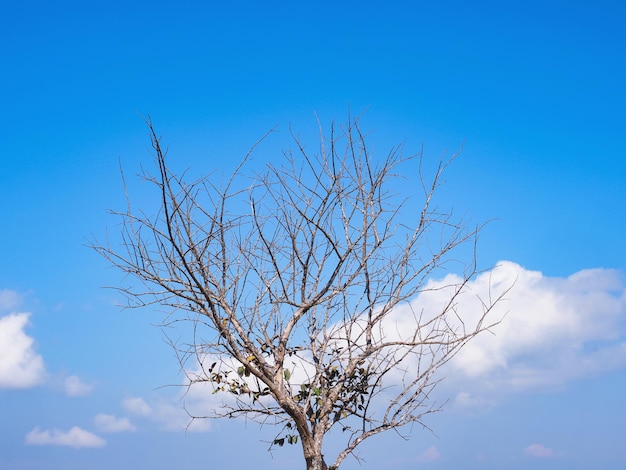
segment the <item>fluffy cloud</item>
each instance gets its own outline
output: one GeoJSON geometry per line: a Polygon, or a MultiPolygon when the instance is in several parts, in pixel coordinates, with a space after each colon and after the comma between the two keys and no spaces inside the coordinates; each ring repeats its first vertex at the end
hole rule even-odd
{"type": "Polygon", "coordinates": [[[64,382],[65,393],[71,397],[80,397],[89,395],[93,389],[93,385],[83,383],[77,376],[72,375],[66,378],[64,382]]]}
{"type": "MultiPolygon", "coordinates": [[[[455,298],[451,313],[458,313],[463,323],[452,314],[447,319],[452,327],[471,329],[479,320],[486,306],[503,294],[502,299],[488,315],[487,324],[500,322],[470,341],[440,372],[439,377],[445,377],[443,395],[458,394],[454,405],[465,408],[483,408],[495,405],[503,393],[549,389],[569,381],[589,377],[626,366],[626,288],[622,272],[608,269],[591,269],[578,272],[566,277],[551,277],[508,261],[502,261],[493,269],[482,273],[466,284],[463,292],[455,298]]],[[[451,274],[442,279],[429,281],[421,294],[408,305],[397,307],[383,322],[381,332],[387,340],[402,339],[414,333],[417,322],[424,323],[438,314],[448,304],[454,290],[462,281],[461,277],[451,274]]],[[[418,360],[428,361],[429,357],[408,357],[403,369],[413,371],[419,369],[418,360]]],[[[403,370],[398,369],[399,375],[389,374],[387,379],[402,381],[403,370]]]]}
{"type": "Polygon", "coordinates": [[[143,398],[137,397],[131,397],[123,400],[122,404],[125,409],[130,412],[137,415],[142,416],[147,416],[152,413],[152,409],[146,402],[143,398]]]}
{"type": "MultiPolygon", "coordinates": [[[[495,317],[502,316],[503,321],[492,329],[493,334],[483,334],[468,344],[452,362],[452,370],[487,386],[518,391],[556,385],[575,379],[626,366],[626,290],[621,274],[615,270],[597,269],[580,271],[566,278],[548,277],[537,271],[529,271],[514,263],[503,261],[492,271],[481,275],[468,286],[470,291],[484,299],[491,294],[512,286],[505,299],[494,313],[495,317]]],[[[478,308],[474,299],[459,300],[459,310],[468,310],[470,315],[478,308]]],[[[452,280],[444,279],[443,284],[452,280]]]]}
{"type": "Polygon", "coordinates": [[[112,415],[102,414],[98,414],[94,419],[97,428],[102,432],[112,433],[130,431],[135,431],[136,429],[132,424],[128,418],[118,418],[112,415]]]}
{"type": "Polygon", "coordinates": [[[106,441],[100,437],[79,427],[74,427],[65,433],[54,428],[52,431],[43,431],[36,427],[26,435],[25,442],[28,445],[48,445],[67,446],[75,448],[96,448],[106,446],[106,441]]]}
{"type": "MultiPolygon", "coordinates": [[[[139,417],[143,417],[158,424],[163,429],[171,431],[206,431],[210,429],[210,420],[206,419],[199,419],[193,420],[182,405],[182,398],[179,394],[174,396],[155,398],[148,403],[144,398],[138,397],[133,397],[123,400],[122,405],[129,412],[139,417]]],[[[189,393],[185,393],[185,404],[190,406],[196,410],[206,410],[208,415],[209,409],[215,408],[216,404],[211,393],[207,391],[207,393],[199,393],[195,398],[190,396],[189,393]]]]}
{"type": "MultiPolygon", "coordinates": [[[[570,381],[626,366],[626,289],[621,272],[605,269],[584,270],[564,278],[547,276],[537,271],[528,270],[513,262],[502,261],[492,270],[481,274],[468,284],[465,292],[456,299],[456,311],[462,315],[467,325],[478,319],[483,311],[485,301],[506,291],[505,297],[491,313],[492,320],[501,322],[469,343],[441,372],[446,377],[444,394],[457,393],[455,405],[464,408],[482,408],[496,405],[500,394],[553,387],[570,381]]],[[[424,293],[414,300],[411,308],[401,307],[392,312],[383,328],[386,338],[412,331],[415,327],[415,312],[424,312],[426,316],[434,314],[449,300],[450,292],[444,287],[459,283],[459,277],[449,275],[443,279],[430,281],[424,293]]],[[[181,405],[181,395],[167,399],[145,400],[141,398],[130,398],[124,401],[124,407],[136,416],[144,416],[168,429],[184,429],[190,424],[190,418],[181,405]]],[[[184,388],[185,407],[195,415],[211,415],[229,395],[213,394],[211,386],[205,383],[184,388]]],[[[306,362],[296,358],[291,369],[291,383],[296,384],[305,381],[311,373],[306,362]]],[[[209,429],[209,420],[195,420],[190,429],[203,430],[209,429]]],[[[238,364],[227,357],[222,366],[236,371],[238,364]]]]}
{"type": "MultiPolygon", "coordinates": [[[[29,388],[39,384],[45,379],[45,370],[43,358],[35,352],[33,338],[27,335],[24,331],[29,322],[30,313],[13,313],[0,318],[0,388],[29,388]]],[[[12,301],[5,298],[1,301],[8,305],[12,301]]],[[[2,295],[7,296],[5,290],[2,295]]]]}
{"type": "Polygon", "coordinates": [[[553,450],[544,446],[540,444],[532,444],[525,449],[525,453],[531,456],[538,458],[549,458],[554,456],[555,454],[553,450]]]}

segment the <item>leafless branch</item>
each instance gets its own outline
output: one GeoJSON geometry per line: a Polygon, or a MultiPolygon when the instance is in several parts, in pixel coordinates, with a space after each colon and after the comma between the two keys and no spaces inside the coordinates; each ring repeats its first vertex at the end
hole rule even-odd
{"type": "Polygon", "coordinates": [[[158,191],[159,209],[151,215],[133,209],[127,192],[127,211],[115,213],[122,221],[120,245],[94,243],[93,248],[140,285],[120,287],[132,306],[160,305],[170,309],[168,324],[189,320],[193,325],[193,339],[186,344],[172,341],[190,387],[204,384],[225,397],[223,407],[193,418],[243,416],[282,427],[273,444],[301,443],[308,470],[327,468],[321,453],[324,437],[337,430],[346,443],[330,468],[337,468],[366,438],[415,423],[426,427],[422,419],[441,408],[432,398],[432,391],[442,378],[436,374],[472,338],[495,325],[489,316],[502,295],[482,300],[483,312],[478,318],[466,319],[458,304],[477,272],[475,249],[461,280],[443,288],[449,297],[435,311],[423,309],[411,302],[428,290],[428,280],[443,269],[461,246],[474,245],[483,226],[471,227],[449,213],[439,211],[433,202],[444,173],[456,156],[440,162],[432,176],[425,175],[423,154],[404,156],[401,147],[394,147],[382,161],[371,156],[358,119],[349,120],[345,127],[331,127],[328,139],[321,132],[320,152],[312,155],[293,133],[296,151],[286,151],[283,165],[271,166],[251,180],[242,178],[250,152],[221,188],[208,177],[191,182],[169,170],[159,136],[148,118],[147,123],[155,156],[156,176],[145,172],[142,177],[158,191]],[[405,168],[414,168],[418,183],[416,194],[400,195],[395,185],[405,168]],[[398,328],[396,317],[401,309],[412,326],[407,330],[398,328]],[[421,208],[415,209],[416,197],[421,198],[421,208]]]}

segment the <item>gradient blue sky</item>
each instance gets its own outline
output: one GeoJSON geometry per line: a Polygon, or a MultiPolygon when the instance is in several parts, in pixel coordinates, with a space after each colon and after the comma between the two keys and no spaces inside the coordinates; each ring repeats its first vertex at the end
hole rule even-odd
{"type": "MultiPolygon", "coordinates": [[[[447,410],[428,421],[436,435],[415,427],[408,442],[393,435],[381,436],[364,445],[362,467],[349,458],[342,468],[447,469],[622,469],[626,467],[626,289],[625,285],[626,177],[626,7],[619,1],[435,2],[178,2],[1,2],[0,6],[0,212],[0,469],[216,468],[303,468],[297,448],[265,452],[272,430],[238,422],[212,422],[186,433],[179,388],[158,388],[181,381],[175,359],[156,326],[163,314],[152,311],[120,311],[118,295],[100,286],[119,282],[119,276],[83,244],[117,228],[105,209],[124,207],[119,161],[131,175],[152,161],[142,115],[150,114],[170,149],[173,164],[200,172],[230,168],[270,127],[279,129],[256,153],[255,162],[278,161],[280,148],[289,146],[289,125],[315,145],[316,113],[324,123],[364,111],[363,126],[370,132],[372,148],[381,155],[401,141],[409,152],[424,146],[427,157],[465,148],[448,175],[440,202],[477,221],[494,219],[481,238],[479,257],[484,268],[505,260],[496,277],[519,280],[506,305],[510,313],[493,340],[480,341],[454,364],[440,393],[451,398],[447,410]]],[[[138,203],[147,200],[134,181],[138,203]]]]}

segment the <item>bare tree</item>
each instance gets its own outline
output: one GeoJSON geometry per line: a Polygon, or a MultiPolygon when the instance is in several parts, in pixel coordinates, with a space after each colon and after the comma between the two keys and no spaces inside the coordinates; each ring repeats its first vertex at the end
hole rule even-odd
{"type": "Polygon", "coordinates": [[[368,437],[413,423],[425,425],[422,418],[440,408],[429,394],[441,378],[434,374],[474,337],[491,326],[485,319],[499,298],[483,302],[482,313],[468,321],[457,308],[457,300],[476,273],[475,240],[483,226],[473,227],[433,208],[433,196],[451,159],[440,161],[431,178],[425,178],[421,153],[406,158],[398,146],[379,161],[370,155],[358,119],[350,119],[344,127],[332,126],[327,137],[321,132],[320,150],[312,155],[294,135],[295,151],[284,152],[283,162],[244,178],[245,159],[224,185],[217,185],[209,176],[189,183],[169,170],[159,136],[148,122],[158,172],[141,176],[158,190],[159,210],[150,215],[133,209],[129,200],[127,212],[116,213],[123,219],[121,245],[94,244],[94,248],[118,268],[141,282],[141,287],[121,287],[133,307],[157,304],[170,310],[167,322],[189,320],[193,326],[193,341],[175,345],[190,385],[203,384],[226,395],[222,405],[209,415],[194,418],[243,416],[278,426],[272,446],[301,443],[307,470],[334,469],[368,437]],[[427,280],[448,262],[460,246],[469,246],[469,259],[460,282],[446,286],[447,298],[436,311],[421,309],[410,301],[428,289],[427,280]],[[400,164],[412,168],[415,178],[414,193],[403,197],[396,189],[400,164]],[[323,454],[324,439],[330,435],[342,445],[329,468],[323,454]],[[409,328],[397,327],[400,314],[409,328]],[[421,210],[410,210],[418,197],[421,210]]]}

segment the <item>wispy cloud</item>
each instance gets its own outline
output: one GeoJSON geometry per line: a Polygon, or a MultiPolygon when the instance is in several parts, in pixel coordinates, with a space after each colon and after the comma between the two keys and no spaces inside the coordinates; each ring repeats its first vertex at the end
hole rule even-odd
{"type": "Polygon", "coordinates": [[[98,414],[94,419],[95,424],[98,429],[102,432],[113,433],[131,431],[135,431],[136,429],[134,425],[130,422],[129,418],[119,418],[113,415],[103,414],[98,414]]]}
{"type": "Polygon", "coordinates": [[[429,462],[433,462],[440,459],[441,456],[439,451],[438,450],[435,446],[431,446],[431,447],[417,457],[417,462],[427,463],[429,462]]]}
{"type": "Polygon", "coordinates": [[[73,375],[67,377],[64,382],[65,393],[71,397],[81,397],[89,395],[92,391],[94,387],[93,385],[82,382],[79,377],[73,375]]]}
{"type": "Polygon", "coordinates": [[[10,290],[6,289],[2,289],[0,292],[0,311],[10,311],[16,308],[22,301],[22,297],[17,292],[10,290]]]}
{"type": "Polygon", "coordinates": [[[25,443],[28,445],[44,445],[67,446],[75,448],[98,448],[106,445],[106,441],[100,437],[88,431],[84,430],[79,427],[72,427],[69,431],[65,432],[55,429],[50,431],[46,430],[42,431],[38,427],[26,434],[25,443]]]}
{"type": "MultiPolygon", "coordinates": [[[[184,410],[182,397],[178,395],[164,396],[148,401],[140,397],[133,397],[123,400],[122,404],[125,409],[136,416],[146,418],[151,421],[157,423],[160,428],[171,431],[206,431],[211,428],[209,419],[198,419],[192,420],[191,416],[184,410]]],[[[206,409],[205,400],[210,408],[216,403],[211,399],[212,395],[208,393],[205,395],[203,394],[192,400],[195,404],[199,404],[202,409],[206,409]]],[[[189,399],[189,394],[185,397],[189,399]]],[[[196,405],[196,409],[200,408],[196,405]]]]}
{"type": "Polygon", "coordinates": [[[463,391],[458,393],[454,399],[453,403],[455,407],[466,409],[483,409],[490,408],[496,405],[494,401],[487,398],[483,396],[474,394],[466,391],[463,391]]]}
{"type": "Polygon", "coordinates": [[[533,444],[525,448],[525,453],[533,457],[540,458],[550,458],[554,456],[555,452],[551,449],[540,444],[533,444]]]}
{"type": "MultiPolygon", "coordinates": [[[[44,363],[42,356],[36,353],[34,346],[34,339],[26,334],[24,330],[29,324],[30,313],[13,313],[0,318],[0,388],[29,388],[40,384],[44,381],[46,374],[44,363]]],[[[7,303],[6,299],[2,301],[7,303]]]]}

